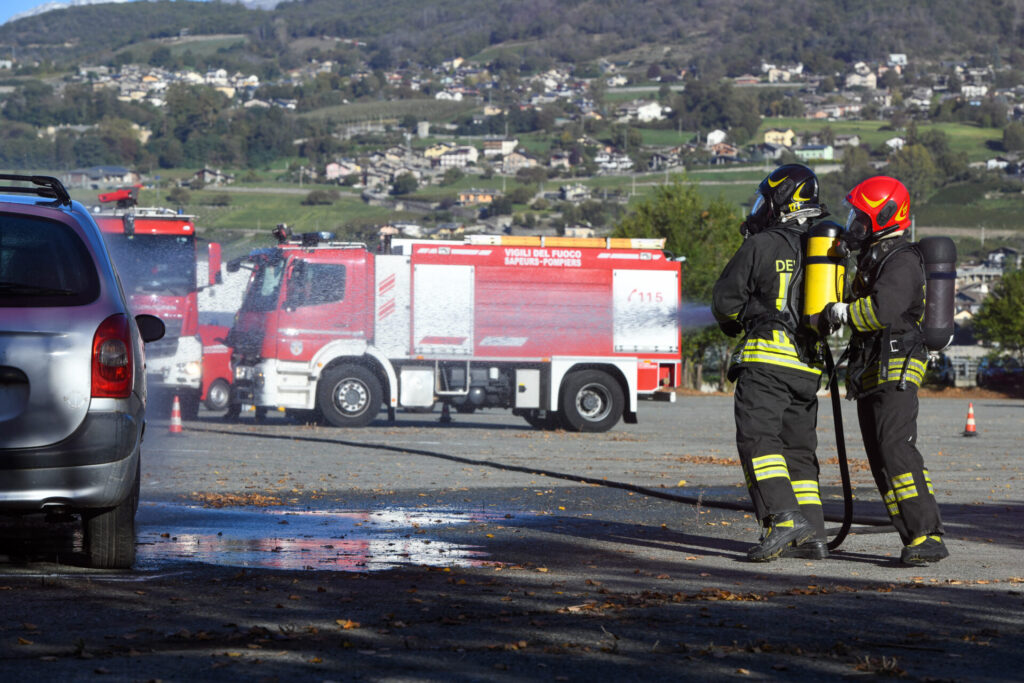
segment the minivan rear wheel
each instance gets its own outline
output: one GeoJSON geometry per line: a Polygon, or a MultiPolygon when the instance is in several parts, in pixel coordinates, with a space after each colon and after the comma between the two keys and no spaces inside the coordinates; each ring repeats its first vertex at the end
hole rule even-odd
{"type": "Polygon", "coordinates": [[[101,569],[129,569],[135,561],[135,517],[139,496],[140,481],[138,469],[131,494],[118,505],[113,508],[101,510],[91,510],[83,512],[83,524],[84,548],[89,566],[101,569]]]}

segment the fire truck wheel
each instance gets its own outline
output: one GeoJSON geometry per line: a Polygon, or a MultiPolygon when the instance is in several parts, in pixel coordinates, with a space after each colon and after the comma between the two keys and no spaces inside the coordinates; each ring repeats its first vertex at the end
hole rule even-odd
{"type": "Polygon", "coordinates": [[[607,373],[599,370],[580,370],[569,374],[564,380],[561,396],[561,413],[567,429],[583,432],[603,432],[609,430],[620,420],[625,404],[623,390],[617,381],[607,373]]]}
{"type": "Polygon", "coordinates": [[[371,370],[358,365],[343,365],[327,371],[317,385],[317,407],[328,424],[338,427],[358,427],[367,425],[375,419],[382,403],[382,388],[379,380],[371,370]]]}
{"type": "Polygon", "coordinates": [[[230,396],[230,387],[227,381],[221,378],[214,381],[207,390],[207,395],[204,403],[209,410],[218,411],[226,409],[228,405],[230,396]]]}

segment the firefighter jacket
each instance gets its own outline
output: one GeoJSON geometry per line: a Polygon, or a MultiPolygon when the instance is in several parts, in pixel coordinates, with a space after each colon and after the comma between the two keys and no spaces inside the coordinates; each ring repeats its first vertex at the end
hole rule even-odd
{"type": "Polygon", "coordinates": [[[800,324],[802,308],[803,259],[808,223],[801,225],[790,222],[748,237],[727,264],[713,288],[712,311],[723,332],[730,336],[743,335],[733,354],[728,378],[733,381],[741,368],[749,363],[784,371],[820,377],[823,367],[816,360],[817,342],[812,333],[800,324]]]}
{"type": "Polygon", "coordinates": [[[855,398],[870,393],[888,382],[898,382],[901,390],[908,382],[920,387],[926,369],[927,353],[920,325],[925,309],[925,275],[923,261],[917,248],[901,235],[896,237],[883,239],[861,252],[857,265],[858,271],[852,287],[853,299],[849,301],[848,313],[851,330],[850,353],[847,371],[848,398],[855,398]]]}

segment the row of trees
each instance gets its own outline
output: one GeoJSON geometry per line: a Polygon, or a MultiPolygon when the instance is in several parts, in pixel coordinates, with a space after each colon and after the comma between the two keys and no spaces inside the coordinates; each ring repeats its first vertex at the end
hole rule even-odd
{"type": "Polygon", "coordinates": [[[20,89],[8,99],[3,114],[7,121],[0,128],[0,166],[11,168],[64,168],[117,164],[146,169],[213,165],[227,167],[262,167],[277,159],[295,154],[293,141],[314,130],[312,126],[278,108],[262,109],[244,109],[233,107],[228,99],[212,88],[174,85],[166,92],[167,106],[161,109],[119,102],[109,92],[69,87],[62,96],[56,95],[50,86],[39,85],[20,89]],[[149,133],[144,143],[143,128],[149,133]]]}

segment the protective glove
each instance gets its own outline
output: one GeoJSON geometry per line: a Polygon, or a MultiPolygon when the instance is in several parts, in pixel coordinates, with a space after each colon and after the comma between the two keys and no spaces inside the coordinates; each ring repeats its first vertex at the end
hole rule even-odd
{"type": "Polygon", "coordinates": [[[848,322],[848,304],[839,302],[837,303],[828,303],[818,316],[816,323],[816,327],[819,333],[823,337],[828,336],[837,330],[844,324],[848,322]]]}
{"type": "Polygon", "coordinates": [[[719,322],[719,327],[724,334],[729,337],[735,337],[744,331],[742,324],[734,320],[728,320],[726,321],[719,322]]]}

